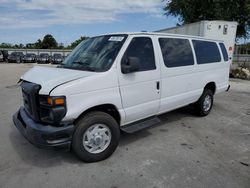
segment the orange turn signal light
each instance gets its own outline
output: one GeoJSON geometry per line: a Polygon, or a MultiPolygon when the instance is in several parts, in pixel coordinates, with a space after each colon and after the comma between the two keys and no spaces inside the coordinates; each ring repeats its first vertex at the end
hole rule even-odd
{"type": "Polygon", "coordinates": [[[50,105],[61,105],[65,104],[65,99],[63,98],[56,98],[48,97],[47,99],[47,103],[50,105]]]}
{"type": "Polygon", "coordinates": [[[47,102],[49,105],[53,105],[53,101],[51,97],[49,97],[47,98],[47,102]]]}

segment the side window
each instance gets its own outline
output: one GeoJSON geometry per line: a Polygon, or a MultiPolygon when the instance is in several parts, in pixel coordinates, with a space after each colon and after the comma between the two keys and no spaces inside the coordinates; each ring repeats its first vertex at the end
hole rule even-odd
{"type": "Polygon", "coordinates": [[[224,61],[228,61],[228,54],[224,44],[223,43],[219,43],[221,50],[223,55],[224,61]]]}
{"type": "Polygon", "coordinates": [[[159,38],[159,42],[161,49],[164,62],[164,63],[166,66],[167,67],[175,67],[192,65],[194,64],[194,60],[192,51],[191,46],[189,40],[185,39],[169,38],[159,38]]]}
{"type": "Polygon", "coordinates": [[[147,37],[134,37],[131,41],[125,53],[124,52],[123,60],[124,58],[133,57],[138,58],[139,62],[139,70],[137,71],[145,71],[152,70],[156,69],[154,51],[153,46],[151,38],[147,37]]]}
{"type": "Polygon", "coordinates": [[[217,44],[215,42],[205,41],[196,40],[192,40],[196,55],[198,65],[199,64],[203,64],[219,62],[221,61],[221,58],[219,50],[217,44]]]}

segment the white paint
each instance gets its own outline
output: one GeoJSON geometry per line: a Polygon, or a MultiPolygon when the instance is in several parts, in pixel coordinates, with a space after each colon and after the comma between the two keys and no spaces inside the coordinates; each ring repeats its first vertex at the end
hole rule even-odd
{"type": "MultiPolygon", "coordinates": [[[[78,118],[80,114],[92,107],[104,104],[111,104],[115,106],[119,112],[121,117],[121,126],[151,116],[156,115],[196,102],[201,95],[206,84],[210,82],[215,82],[216,86],[216,93],[225,91],[228,85],[229,67],[231,63],[223,61],[216,63],[197,65],[195,57],[195,64],[190,66],[171,68],[167,68],[164,64],[158,40],[159,37],[181,38],[190,39],[194,37],[169,34],[153,33],[127,33],[128,37],[116,58],[110,70],[103,72],[96,72],[98,73],[83,71],[71,70],[59,68],[35,67],[21,77],[23,79],[32,82],[40,84],[42,87],[39,94],[49,94],[52,96],[66,96],[67,108],[67,113],[64,120],[70,120],[78,118]],[[126,74],[122,74],[120,65],[121,59],[129,44],[133,37],[140,37],[145,36],[152,38],[156,64],[156,69],[151,71],[145,71],[126,74]],[[160,90],[157,90],[156,85],[157,80],[160,82],[160,90]]],[[[217,44],[222,41],[215,41],[217,44]]],[[[220,50],[221,58],[222,54],[220,50]]]]}

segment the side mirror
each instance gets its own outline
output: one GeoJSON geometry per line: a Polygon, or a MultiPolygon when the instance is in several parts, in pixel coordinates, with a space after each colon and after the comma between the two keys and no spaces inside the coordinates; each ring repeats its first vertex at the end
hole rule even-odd
{"type": "Polygon", "coordinates": [[[139,58],[135,57],[125,57],[122,59],[121,66],[121,70],[123,74],[126,74],[138,71],[140,66],[140,62],[139,58]]]}

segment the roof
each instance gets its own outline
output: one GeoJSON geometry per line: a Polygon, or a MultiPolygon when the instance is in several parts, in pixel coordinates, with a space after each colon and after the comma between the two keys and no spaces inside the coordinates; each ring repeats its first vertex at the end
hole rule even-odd
{"type": "Polygon", "coordinates": [[[211,39],[203,37],[190,35],[176,34],[169,33],[155,32],[121,32],[119,33],[109,33],[106,35],[123,35],[121,34],[128,35],[146,35],[163,36],[169,36],[176,37],[187,38],[196,39],[207,40],[212,41],[223,42],[223,40],[219,40],[211,39]]]}

